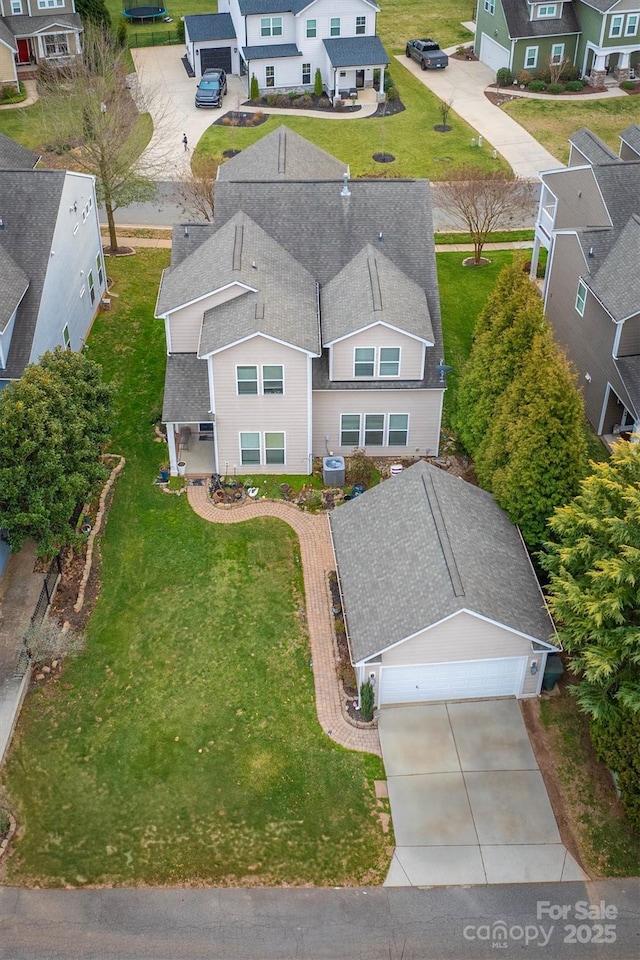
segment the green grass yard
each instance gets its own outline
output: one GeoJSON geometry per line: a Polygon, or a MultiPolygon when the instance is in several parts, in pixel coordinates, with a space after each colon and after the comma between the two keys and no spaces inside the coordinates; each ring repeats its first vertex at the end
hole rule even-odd
{"type": "Polygon", "coordinates": [[[270,518],[236,526],[213,526],[193,515],[184,497],[168,496],[152,485],[164,448],[153,440],[153,425],[160,408],[165,357],[162,325],[151,317],[161,268],[168,262],[168,251],[144,251],[131,260],[108,261],[108,272],[115,280],[114,311],[98,316],[90,338],[90,356],[103,363],[106,377],[119,387],[113,450],[126,455],[102,545],[102,594],[89,624],[87,654],[68,665],[60,679],[29,694],[2,781],[21,828],[8,867],[10,882],[18,884],[301,884],[340,885],[382,882],[388,867],[387,839],[374,815],[373,777],[384,776],[379,759],[341,749],[324,734],[317,723],[308,641],[300,611],[304,603],[297,539],[288,526],[270,518]]]}

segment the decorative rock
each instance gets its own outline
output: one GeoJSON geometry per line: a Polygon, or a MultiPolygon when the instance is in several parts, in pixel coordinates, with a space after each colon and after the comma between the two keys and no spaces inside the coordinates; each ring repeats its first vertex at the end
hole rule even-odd
{"type": "Polygon", "coordinates": [[[39,672],[41,673],[36,674],[35,679],[37,681],[42,681],[46,678],[45,677],[44,673],[39,672]]]}
{"type": "Polygon", "coordinates": [[[47,674],[47,675],[51,673],[51,668],[48,666],[43,666],[42,669],[42,673],[47,674]]]}
{"type": "Polygon", "coordinates": [[[59,661],[57,660],[53,660],[51,663],[51,668],[53,669],[57,669],[59,665],[59,661]]]}

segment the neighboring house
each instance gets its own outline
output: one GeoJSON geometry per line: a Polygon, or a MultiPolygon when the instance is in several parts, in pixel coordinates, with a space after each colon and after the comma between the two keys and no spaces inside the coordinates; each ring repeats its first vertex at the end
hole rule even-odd
{"type": "Polygon", "coordinates": [[[638,270],[640,243],[640,127],[632,125],[620,135],[621,143],[619,157],[592,132],[584,128],[571,137],[570,167],[541,173],[542,187],[531,270],[535,277],[540,246],[549,250],[544,289],[545,313],[557,340],[564,346],[579,375],[588,418],[599,435],[625,435],[640,428],[640,274],[638,270]]]}
{"type": "Polygon", "coordinates": [[[578,68],[581,76],[592,86],[603,86],[608,74],[618,82],[634,77],[640,63],[640,0],[537,0],[478,0],[474,49],[480,59],[494,70],[509,68],[514,74],[524,69],[533,74],[553,63],[567,61],[578,68]]]}
{"type": "Polygon", "coordinates": [[[33,69],[37,64],[45,63],[55,66],[63,66],[72,58],[81,52],[81,40],[82,26],[80,18],[76,12],[74,0],[0,0],[0,84],[18,84],[20,68],[33,69]]]}
{"type": "Polygon", "coordinates": [[[378,90],[384,90],[384,71],[389,59],[376,33],[377,4],[371,0],[220,0],[217,14],[189,16],[185,18],[185,36],[188,59],[197,78],[207,67],[222,67],[228,72],[246,75],[248,84],[252,75],[256,76],[262,94],[290,91],[313,93],[316,70],[320,70],[325,91],[332,97],[348,90],[374,86],[374,71],[380,71],[378,90]]]}
{"type": "Polygon", "coordinates": [[[84,344],[104,291],[106,281],[97,211],[94,177],[73,172],[34,169],[12,170],[2,169],[0,173],[0,325],[0,389],[21,377],[25,366],[38,360],[43,353],[61,344],[78,351],[84,344]]]}
{"type": "Polygon", "coordinates": [[[429,183],[423,180],[349,180],[345,165],[282,126],[221,167],[215,190],[214,223],[175,228],[171,265],[162,278],[155,315],[164,319],[168,354],[163,414],[167,428],[172,474],[182,458],[190,472],[310,474],[313,456],[349,454],[357,446],[376,456],[405,456],[438,451],[444,382],[439,366],[443,353],[429,183]]]}
{"type": "Polygon", "coordinates": [[[330,526],[337,564],[347,638],[359,685],[371,679],[378,705],[504,696],[533,697],[539,693],[548,653],[557,651],[555,630],[521,536],[488,493],[421,460],[413,466],[330,513],[330,526]]]}
{"type": "Polygon", "coordinates": [[[41,157],[0,132],[0,171],[5,170],[22,170],[33,169],[38,163],[41,157]]]}

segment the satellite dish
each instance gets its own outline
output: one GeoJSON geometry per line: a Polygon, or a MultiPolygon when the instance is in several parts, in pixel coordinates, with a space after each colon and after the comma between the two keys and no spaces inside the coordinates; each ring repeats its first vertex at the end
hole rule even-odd
{"type": "Polygon", "coordinates": [[[444,382],[444,378],[446,373],[452,372],[453,367],[449,366],[444,363],[444,359],[442,358],[435,368],[436,371],[439,375],[439,379],[441,383],[444,382]]]}

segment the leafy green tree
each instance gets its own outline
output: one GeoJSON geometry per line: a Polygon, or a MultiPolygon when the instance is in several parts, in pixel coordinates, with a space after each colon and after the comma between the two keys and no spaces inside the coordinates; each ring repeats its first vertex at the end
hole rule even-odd
{"type": "Polygon", "coordinates": [[[39,555],[51,556],[58,547],[72,541],[74,534],[69,522],[79,504],[88,498],[95,483],[107,474],[99,459],[101,444],[108,439],[110,429],[112,388],[102,382],[100,367],[81,353],[76,354],[57,348],[55,352],[44,354],[39,363],[27,367],[21,380],[11,384],[0,395],[0,516],[6,537],[13,551],[18,551],[27,539],[32,538],[37,542],[39,555]]]}
{"type": "Polygon", "coordinates": [[[104,0],[76,0],[76,11],[84,22],[90,22],[99,26],[109,27],[111,23],[111,18],[106,6],[104,0]]]}
{"type": "Polygon", "coordinates": [[[550,576],[548,592],[550,608],[557,622],[561,641],[569,654],[572,668],[578,674],[577,696],[582,709],[598,722],[610,723],[621,717],[623,711],[636,715],[640,712],[640,443],[617,443],[609,461],[591,464],[593,472],[581,482],[579,493],[572,502],[556,510],[550,521],[551,536],[539,561],[550,576]]]}
{"type": "Polygon", "coordinates": [[[610,717],[607,721],[591,721],[591,735],[593,744],[601,760],[616,773],[616,781],[626,813],[636,826],[640,826],[640,713],[635,713],[624,707],[620,707],[618,715],[610,717]]]}
{"type": "Polygon", "coordinates": [[[536,333],[544,324],[542,306],[538,290],[523,271],[523,262],[518,258],[514,263],[505,266],[499,275],[495,288],[477,319],[472,350],[462,372],[458,392],[457,411],[454,418],[454,425],[459,438],[466,449],[474,456],[484,438],[494,415],[494,409],[497,401],[516,375],[536,333]]]}
{"type": "Polygon", "coordinates": [[[523,536],[530,548],[538,548],[545,536],[547,521],[555,507],[565,504],[577,493],[580,481],[587,471],[587,456],[582,399],[576,388],[576,379],[566,359],[553,340],[549,328],[544,324],[537,332],[529,349],[523,355],[521,367],[514,380],[496,401],[493,416],[484,439],[477,451],[475,463],[479,481],[484,488],[492,491],[497,501],[520,528],[523,536]]]}

